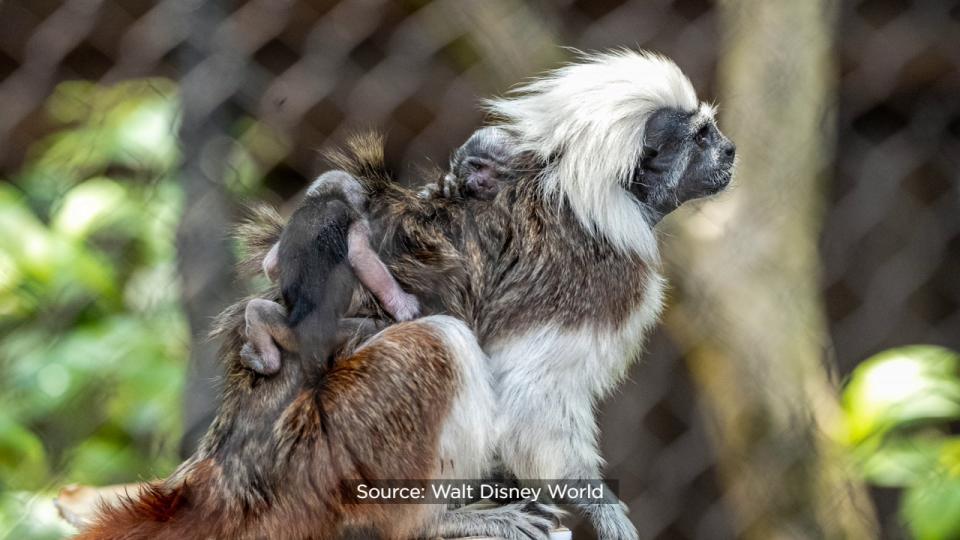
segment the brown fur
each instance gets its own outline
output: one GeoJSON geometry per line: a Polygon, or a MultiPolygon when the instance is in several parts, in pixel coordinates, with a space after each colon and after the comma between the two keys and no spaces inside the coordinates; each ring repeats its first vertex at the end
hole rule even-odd
{"type": "Polygon", "coordinates": [[[240,368],[235,344],[239,336],[229,335],[224,349],[229,371],[223,405],[199,451],[166,480],[151,483],[119,505],[101,509],[95,521],[77,537],[84,539],[285,538],[289,539],[336,538],[349,526],[361,526],[382,538],[401,538],[415,535],[432,509],[424,506],[402,505],[349,504],[351,494],[344,481],[362,479],[431,478],[439,474],[438,437],[458,381],[444,342],[433,327],[414,322],[395,325],[340,361],[320,380],[316,370],[293,355],[286,355],[279,374],[266,380],[240,368]]]}
{"type": "MultiPolygon", "coordinates": [[[[618,327],[643,299],[651,272],[640,256],[623,253],[583,229],[566,206],[542,198],[536,176],[542,165],[530,162],[520,164],[525,173],[516,183],[505,186],[492,202],[435,198],[424,199],[393,181],[382,165],[382,141],[378,136],[366,135],[351,139],[346,151],[335,152],[330,161],[358,178],[372,194],[370,210],[381,255],[405,290],[419,297],[425,313],[446,313],[465,320],[477,333],[481,344],[518,334],[545,323],[555,323],[561,327],[575,328],[588,324],[618,327]]],[[[375,316],[376,308],[365,295],[356,312],[375,316]]]]}
{"type": "Polygon", "coordinates": [[[243,254],[238,265],[238,272],[241,277],[248,278],[262,274],[263,270],[262,263],[267,252],[279,238],[284,226],[284,220],[274,207],[264,204],[247,207],[245,219],[237,226],[235,237],[241,244],[243,248],[243,254]]]}
{"type": "MultiPolygon", "coordinates": [[[[341,481],[358,478],[435,478],[439,431],[458,387],[448,350],[431,329],[417,322],[399,324],[384,330],[359,350],[340,357],[324,380],[315,380],[295,355],[286,355],[279,375],[264,380],[239,367],[245,299],[228,309],[217,319],[213,335],[223,338],[222,356],[228,367],[224,403],[200,450],[168,479],[156,483],[121,506],[104,510],[80,538],[333,538],[348,524],[366,525],[386,537],[404,537],[415,531],[429,511],[407,505],[381,506],[346,504],[341,481]]],[[[354,139],[346,150],[330,155],[334,165],[356,176],[368,188],[374,244],[404,289],[418,296],[425,314],[444,313],[463,319],[477,334],[481,343],[512,336],[548,322],[572,329],[587,324],[616,327],[641,300],[650,271],[638,257],[623,254],[583,231],[566,208],[542,199],[532,174],[503,189],[493,201],[423,199],[395,183],[383,167],[382,139],[371,134],[354,139]]],[[[256,211],[240,233],[250,239],[248,260],[257,263],[279,236],[276,213],[256,211]]],[[[358,286],[350,315],[383,318],[378,303],[358,286]]],[[[278,300],[275,287],[260,297],[278,300]]],[[[537,171],[537,163],[523,168],[537,171]]]]}

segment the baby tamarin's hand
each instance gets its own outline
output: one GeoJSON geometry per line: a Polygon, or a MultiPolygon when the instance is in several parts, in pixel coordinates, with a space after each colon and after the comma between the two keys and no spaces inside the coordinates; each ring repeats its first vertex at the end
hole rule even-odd
{"type": "Polygon", "coordinates": [[[399,290],[396,294],[391,295],[386,301],[384,307],[387,312],[395,319],[399,322],[411,320],[420,316],[420,306],[417,297],[411,294],[399,290]]]}

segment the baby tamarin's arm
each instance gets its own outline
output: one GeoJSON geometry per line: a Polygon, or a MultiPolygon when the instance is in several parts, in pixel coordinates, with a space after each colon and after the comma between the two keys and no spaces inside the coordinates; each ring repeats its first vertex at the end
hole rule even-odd
{"type": "Polygon", "coordinates": [[[405,292],[370,245],[370,232],[369,225],[363,218],[354,222],[351,226],[348,233],[348,259],[351,267],[359,280],[378,300],[383,307],[395,320],[400,321],[412,320],[418,316],[420,311],[419,302],[415,296],[405,292]]]}

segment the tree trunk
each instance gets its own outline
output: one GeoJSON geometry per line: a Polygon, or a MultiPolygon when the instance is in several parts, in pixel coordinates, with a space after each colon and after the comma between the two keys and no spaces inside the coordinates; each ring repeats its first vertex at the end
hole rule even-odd
{"type": "Polygon", "coordinates": [[[825,434],[837,421],[837,391],[822,361],[829,346],[820,296],[818,242],[822,213],[822,183],[834,144],[833,112],[835,67],[832,60],[833,3],[827,1],[769,2],[762,0],[727,1],[720,5],[724,40],[719,68],[722,128],[738,145],[738,164],[733,190],[677,221],[665,253],[678,301],[667,316],[667,327],[683,347],[718,449],[721,473],[742,537],[762,539],[789,538],[870,538],[876,535],[875,517],[864,490],[849,474],[843,460],[825,434]]]}

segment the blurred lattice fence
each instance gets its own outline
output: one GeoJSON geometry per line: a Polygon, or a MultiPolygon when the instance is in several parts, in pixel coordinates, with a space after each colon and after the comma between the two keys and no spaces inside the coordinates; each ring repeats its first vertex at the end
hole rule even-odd
{"type": "MultiPolygon", "coordinates": [[[[20,0],[0,2],[0,173],[5,175],[23,164],[29,146],[48,131],[40,106],[59,82],[77,78],[108,83],[157,75],[179,81],[184,96],[185,182],[200,201],[220,197],[232,173],[223,162],[223,142],[245,135],[237,120],[249,115],[277,130],[290,151],[263,158],[268,198],[278,201],[291,197],[318,171],[317,149],[340,142],[352,130],[372,126],[387,130],[389,162],[405,179],[415,178],[414,163],[439,162],[483,120],[478,101],[564,58],[560,45],[589,49],[623,46],[653,48],[677,60],[706,99],[714,97],[719,30],[715,7],[702,0],[388,1],[384,0],[205,2],[201,0],[20,0]]],[[[836,163],[828,190],[828,216],[823,237],[823,286],[833,346],[830,360],[842,376],[869,354],[901,343],[930,342],[960,349],[960,14],[960,3],[868,0],[841,4],[837,36],[838,75],[836,163]]],[[[601,423],[609,477],[619,478],[622,495],[643,538],[729,538],[736,534],[715,469],[715,461],[679,347],[659,331],[624,389],[606,403],[601,423]]],[[[193,315],[199,333],[207,316],[238,294],[227,280],[211,286],[226,260],[196,282],[193,315]]],[[[235,217],[235,205],[197,208],[212,233],[199,239],[182,234],[181,249],[206,251],[235,217]]],[[[888,525],[895,507],[893,493],[876,493],[882,521],[888,525]]],[[[188,400],[188,407],[210,406],[188,400]]]]}

